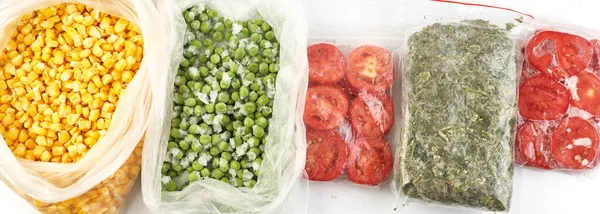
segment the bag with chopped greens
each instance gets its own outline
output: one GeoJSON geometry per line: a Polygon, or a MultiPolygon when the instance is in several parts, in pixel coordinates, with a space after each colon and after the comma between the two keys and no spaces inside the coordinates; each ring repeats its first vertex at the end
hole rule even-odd
{"type": "Polygon", "coordinates": [[[436,203],[485,209],[493,211],[505,211],[509,209],[512,190],[513,158],[512,150],[514,125],[516,120],[516,99],[518,66],[515,42],[509,38],[507,31],[482,20],[471,20],[455,23],[434,23],[407,36],[403,60],[403,105],[402,110],[403,124],[397,171],[397,188],[407,197],[436,203]]]}
{"type": "Polygon", "coordinates": [[[259,213],[272,212],[284,201],[302,174],[306,150],[302,114],[307,85],[306,32],[303,22],[296,16],[290,1],[262,0],[253,1],[213,0],[158,1],[161,13],[166,20],[162,26],[167,39],[174,41],[164,48],[171,55],[169,67],[162,68],[169,78],[153,78],[155,94],[153,98],[151,124],[146,137],[142,174],[142,189],[145,203],[153,212],[166,213],[259,213]]]}

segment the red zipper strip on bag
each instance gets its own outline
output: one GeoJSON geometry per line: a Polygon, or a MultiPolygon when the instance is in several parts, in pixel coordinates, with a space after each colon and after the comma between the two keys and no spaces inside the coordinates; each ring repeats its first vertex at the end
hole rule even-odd
{"type": "Polygon", "coordinates": [[[500,9],[517,13],[531,18],[534,19],[534,18],[532,15],[524,13],[508,8],[501,7],[489,5],[479,4],[462,2],[446,0],[429,0],[431,1],[438,2],[451,3],[464,5],[471,6],[485,7],[489,8],[500,9]]]}

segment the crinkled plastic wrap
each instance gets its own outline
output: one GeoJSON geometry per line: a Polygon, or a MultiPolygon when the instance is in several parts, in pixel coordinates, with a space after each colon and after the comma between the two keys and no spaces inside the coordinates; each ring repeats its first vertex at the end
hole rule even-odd
{"type": "Polygon", "coordinates": [[[302,175],[306,149],[302,116],[304,99],[307,85],[306,78],[307,73],[306,54],[306,29],[302,20],[297,17],[291,2],[270,0],[244,1],[227,0],[223,1],[184,0],[182,1],[163,1],[158,3],[161,12],[166,40],[164,48],[169,55],[170,66],[161,68],[168,78],[152,78],[154,92],[151,119],[151,125],[146,136],[146,144],[144,148],[142,176],[142,189],[145,203],[152,211],[162,213],[260,213],[271,212],[279,207],[302,175]],[[277,74],[273,113],[264,150],[265,154],[255,187],[236,187],[215,179],[202,179],[192,182],[181,191],[161,192],[161,168],[165,159],[171,123],[173,103],[173,88],[176,72],[182,59],[184,36],[186,26],[181,12],[193,6],[209,7],[218,11],[219,15],[234,21],[253,19],[259,14],[274,29],[275,35],[280,44],[280,68],[277,74]]]}
{"type": "Polygon", "coordinates": [[[422,28],[408,36],[403,57],[403,117],[402,140],[398,157],[398,188],[408,197],[441,204],[484,209],[492,211],[508,211],[512,192],[513,158],[512,150],[513,134],[516,117],[517,74],[518,67],[515,43],[507,36],[507,31],[482,20],[471,20],[458,23],[437,23],[422,28]]]}
{"type": "Polygon", "coordinates": [[[375,187],[389,186],[388,178],[393,169],[393,140],[390,133],[394,124],[394,105],[391,95],[399,60],[398,51],[401,43],[399,38],[363,37],[359,38],[355,32],[346,37],[311,38],[308,48],[309,82],[304,115],[304,120],[307,127],[306,135],[308,147],[306,165],[307,179],[314,181],[339,181],[375,187]]]}
{"type": "Polygon", "coordinates": [[[600,122],[599,117],[600,69],[598,65],[598,37],[590,30],[565,28],[558,24],[550,26],[539,23],[543,21],[532,21],[526,26],[530,32],[528,37],[522,40],[520,47],[524,56],[524,60],[519,83],[519,96],[518,105],[519,115],[516,134],[515,149],[515,160],[516,164],[547,170],[583,171],[594,168],[597,164],[598,159],[600,122]]]}
{"type": "MultiPolygon", "coordinates": [[[[140,1],[97,1],[83,0],[81,1],[68,1],[86,5],[129,20],[139,26],[145,41],[144,56],[140,69],[128,85],[117,106],[110,126],[105,136],[98,141],[87,153],[82,159],[74,163],[62,163],[34,162],[23,159],[17,159],[5,143],[4,139],[0,140],[0,177],[10,188],[30,202],[40,211],[44,213],[118,213],[128,192],[135,181],[140,170],[141,154],[141,139],[148,125],[147,119],[149,111],[150,87],[148,78],[156,65],[159,53],[152,45],[157,40],[158,30],[153,28],[157,12],[150,2],[140,1]]],[[[0,50],[4,48],[16,27],[19,20],[24,14],[43,8],[67,2],[63,0],[41,1],[17,1],[10,0],[0,2],[0,28],[3,32],[0,36],[0,50]]]]}

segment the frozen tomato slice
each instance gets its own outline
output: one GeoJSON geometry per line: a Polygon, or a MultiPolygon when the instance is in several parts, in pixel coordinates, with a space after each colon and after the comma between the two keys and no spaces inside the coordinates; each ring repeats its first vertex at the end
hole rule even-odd
{"type": "Polygon", "coordinates": [[[315,82],[324,84],[328,84],[335,83],[339,81],[344,77],[346,68],[346,61],[343,54],[338,47],[332,44],[324,43],[320,43],[309,46],[307,50],[308,55],[309,71],[309,80],[315,82]]]}
{"type": "Polygon", "coordinates": [[[557,82],[551,80],[550,78],[543,75],[535,75],[524,81],[519,88],[518,107],[520,115],[525,118],[533,120],[551,120],[559,118],[566,114],[570,101],[570,93],[564,86],[557,82]]]}
{"type": "Polygon", "coordinates": [[[531,122],[527,122],[519,128],[517,138],[517,142],[520,155],[525,165],[545,169],[552,169],[548,163],[548,159],[547,154],[549,151],[548,136],[535,123],[531,122]]]}
{"type": "Polygon", "coordinates": [[[307,172],[309,180],[322,181],[329,181],[338,177],[342,172],[347,160],[348,150],[347,146],[343,138],[338,134],[332,131],[325,132],[319,131],[307,131],[306,138],[308,147],[307,150],[305,170],[307,172]]]}
{"type": "Polygon", "coordinates": [[[577,169],[592,168],[596,163],[596,158],[598,150],[599,142],[598,134],[594,126],[584,119],[577,117],[563,119],[552,134],[551,145],[551,154],[562,167],[569,169],[577,169]]]}
{"type": "Polygon", "coordinates": [[[390,97],[384,94],[374,94],[363,92],[352,102],[350,109],[350,114],[349,116],[351,125],[355,134],[359,136],[374,137],[378,137],[383,135],[389,131],[394,122],[394,108],[390,97]]]}
{"type": "Polygon", "coordinates": [[[371,92],[381,92],[390,88],[394,79],[392,56],[390,52],[385,49],[380,47],[367,45],[356,48],[348,55],[348,70],[346,77],[349,83],[354,87],[360,90],[365,90],[371,92]]]}
{"type": "Polygon", "coordinates": [[[360,138],[355,140],[350,147],[347,171],[348,180],[358,184],[375,185],[379,184],[385,180],[389,174],[392,168],[392,154],[390,146],[386,141],[376,138],[360,138]]]}
{"type": "Polygon", "coordinates": [[[303,116],[304,122],[311,128],[318,130],[330,130],[339,127],[343,122],[348,111],[349,103],[347,96],[344,93],[339,87],[324,85],[309,87],[307,91],[304,115],[303,116]]]}
{"type": "Polygon", "coordinates": [[[573,105],[590,113],[597,116],[600,115],[600,79],[593,74],[588,72],[584,72],[572,77],[567,80],[567,84],[573,84],[576,82],[575,87],[577,95],[571,97],[573,105]]]}
{"type": "Polygon", "coordinates": [[[594,50],[594,53],[592,58],[591,67],[594,71],[600,71],[600,41],[598,40],[590,40],[591,44],[594,50]]]}
{"type": "Polygon", "coordinates": [[[566,33],[551,31],[543,31],[537,33],[528,44],[526,50],[526,55],[529,63],[539,71],[555,80],[561,80],[577,74],[587,68],[592,58],[593,51],[589,41],[582,37],[566,33]]]}

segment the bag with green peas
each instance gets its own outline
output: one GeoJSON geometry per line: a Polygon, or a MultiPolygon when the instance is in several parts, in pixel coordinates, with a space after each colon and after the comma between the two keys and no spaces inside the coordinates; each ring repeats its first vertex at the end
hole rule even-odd
{"type": "Polygon", "coordinates": [[[260,213],[271,212],[283,202],[303,172],[306,149],[302,113],[307,84],[306,31],[303,21],[296,14],[290,0],[253,0],[249,1],[233,0],[158,0],[158,7],[166,21],[160,24],[166,41],[162,45],[171,55],[167,78],[153,77],[153,85],[157,95],[152,100],[151,124],[146,135],[146,145],[143,156],[142,189],[145,203],[153,212],[186,213],[260,213]]]}

